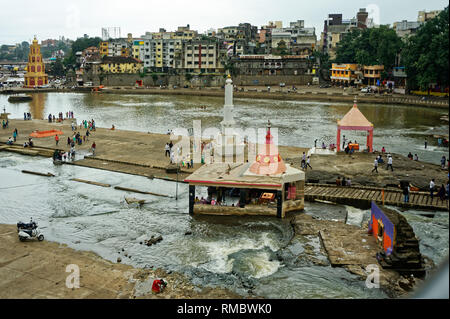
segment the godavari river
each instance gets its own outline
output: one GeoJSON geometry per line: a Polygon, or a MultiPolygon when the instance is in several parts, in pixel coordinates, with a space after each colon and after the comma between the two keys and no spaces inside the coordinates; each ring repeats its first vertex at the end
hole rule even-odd
{"type": "MultiPolygon", "coordinates": [[[[293,232],[288,220],[258,217],[193,217],[188,214],[187,185],[179,184],[179,200],[143,195],[138,196],[148,202],[141,208],[131,207],[124,202],[125,194],[118,190],[73,182],[71,178],[83,178],[120,186],[174,195],[176,185],[172,182],[69,165],[53,166],[51,159],[30,157],[10,153],[0,152],[0,223],[12,224],[32,218],[38,221],[47,240],[65,243],[76,249],[93,251],[114,262],[120,255],[125,263],[138,267],[153,266],[186,274],[198,287],[211,286],[225,287],[243,295],[250,293],[267,298],[387,298],[381,289],[368,289],[363,281],[341,268],[334,268],[329,265],[320,266],[300,257],[308,244],[312,246],[317,258],[327,264],[327,257],[320,252],[320,239],[316,236],[291,241],[293,232]],[[57,177],[50,179],[21,173],[22,169],[54,173],[57,177]],[[163,235],[163,241],[150,247],[139,243],[153,235],[163,235]],[[123,258],[122,247],[131,258],[123,258]]],[[[173,127],[192,127],[192,119],[202,119],[202,127],[219,127],[223,99],[213,98],[168,96],[72,94],[34,94],[32,103],[9,104],[4,96],[0,96],[0,106],[4,105],[13,118],[23,118],[23,112],[31,111],[34,118],[44,118],[50,113],[73,111],[79,120],[95,118],[97,126],[110,127],[113,123],[117,128],[162,133],[173,127]],[[207,106],[205,111],[198,106],[207,106]]],[[[263,128],[269,117],[280,133],[279,144],[310,147],[315,139],[331,139],[336,130],[335,121],[345,114],[352,105],[326,103],[235,99],[235,118],[242,127],[263,128]]],[[[423,150],[423,140],[437,131],[448,131],[448,127],[438,120],[445,111],[412,107],[361,105],[360,109],[375,126],[375,145],[399,153],[411,152],[431,161],[443,154],[429,138],[430,148],[423,150]]],[[[422,253],[438,264],[448,256],[448,212],[437,212],[434,218],[423,217],[418,210],[403,212],[419,238],[422,253]]],[[[306,203],[305,213],[324,219],[345,220],[347,211],[360,216],[358,223],[367,222],[369,212],[345,206],[306,203]]],[[[363,141],[366,137],[348,134],[349,138],[363,141]]]]}

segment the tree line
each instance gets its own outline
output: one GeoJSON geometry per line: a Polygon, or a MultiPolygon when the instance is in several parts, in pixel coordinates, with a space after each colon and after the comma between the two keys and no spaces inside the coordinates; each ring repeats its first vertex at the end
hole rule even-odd
{"type": "Polygon", "coordinates": [[[395,66],[404,66],[407,74],[408,89],[416,89],[427,90],[430,84],[435,84],[442,89],[448,88],[449,82],[448,76],[449,72],[449,7],[446,7],[439,15],[420,26],[416,33],[408,37],[404,41],[397,35],[395,31],[387,26],[381,26],[377,28],[355,29],[344,35],[343,39],[337,44],[336,58],[331,61],[327,55],[320,53],[315,54],[321,58],[322,68],[330,68],[332,63],[355,63],[363,65],[384,65],[385,71],[382,75],[382,79],[388,79],[392,77],[392,71],[395,66]]]}

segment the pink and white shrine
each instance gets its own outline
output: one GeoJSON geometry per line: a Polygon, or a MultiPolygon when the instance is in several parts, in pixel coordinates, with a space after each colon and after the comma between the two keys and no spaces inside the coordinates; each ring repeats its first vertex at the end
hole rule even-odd
{"type": "Polygon", "coordinates": [[[352,108],[342,119],[337,121],[337,127],[338,125],[337,134],[337,151],[340,151],[340,140],[341,130],[353,130],[366,131],[368,132],[367,139],[367,147],[371,153],[373,150],[373,129],[374,127],[372,123],[368,121],[366,117],[360,111],[357,106],[356,100],[355,98],[354,104],[352,108]]]}

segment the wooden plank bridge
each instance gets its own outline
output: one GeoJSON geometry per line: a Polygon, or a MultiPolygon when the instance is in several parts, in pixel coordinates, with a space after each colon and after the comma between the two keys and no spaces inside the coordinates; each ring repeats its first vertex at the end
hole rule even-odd
{"type": "Polygon", "coordinates": [[[435,194],[432,200],[428,192],[412,191],[411,190],[408,203],[404,203],[404,196],[402,190],[393,188],[382,188],[363,186],[353,186],[349,187],[332,185],[307,183],[305,186],[305,200],[310,201],[321,200],[360,207],[361,208],[369,208],[372,200],[378,204],[382,204],[396,206],[414,209],[437,210],[444,210],[448,211],[448,199],[443,201],[435,194]]]}

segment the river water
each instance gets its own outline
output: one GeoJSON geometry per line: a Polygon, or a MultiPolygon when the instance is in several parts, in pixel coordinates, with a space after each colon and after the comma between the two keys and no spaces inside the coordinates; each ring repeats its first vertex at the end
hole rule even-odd
{"type": "MultiPolygon", "coordinates": [[[[225,287],[245,296],[250,288],[254,294],[268,298],[387,298],[380,289],[367,289],[363,281],[343,269],[317,265],[299,258],[307,245],[312,246],[317,258],[325,262],[327,257],[320,253],[320,242],[317,236],[291,241],[293,232],[288,220],[262,217],[236,218],[193,217],[188,214],[188,202],[187,185],[179,184],[179,200],[145,195],[130,194],[110,188],[106,188],[70,181],[71,178],[79,178],[170,195],[175,195],[176,184],[172,182],[70,165],[54,166],[51,159],[25,156],[0,151],[0,223],[12,224],[32,218],[38,222],[47,240],[64,243],[75,249],[93,251],[105,258],[114,262],[121,256],[123,263],[139,267],[152,266],[183,273],[200,287],[209,286],[225,287]],[[124,200],[125,196],[137,197],[148,202],[141,208],[127,206],[124,200]],[[20,173],[23,169],[53,173],[57,177],[49,178],[20,173]],[[150,247],[141,244],[146,238],[163,235],[163,241],[150,247]],[[131,258],[124,257],[123,249],[131,258]]],[[[420,240],[423,253],[438,263],[448,255],[448,213],[439,213],[432,219],[421,216],[419,212],[409,211],[407,216],[420,240]]],[[[348,208],[344,206],[306,203],[305,213],[322,218],[338,220],[344,220],[348,208]]],[[[365,218],[352,218],[359,223],[368,216],[368,211],[359,211],[365,218]]],[[[352,217],[359,212],[351,208],[352,217]]]]}
{"type": "MultiPolygon", "coordinates": [[[[156,133],[166,133],[168,129],[193,127],[193,120],[201,120],[203,130],[209,127],[220,128],[224,99],[219,97],[113,94],[83,93],[35,93],[31,102],[14,104],[9,103],[6,95],[0,95],[0,108],[6,107],[12,118],[23,118],[23,112],[31,112],[33,118],[47,119],[49,113],[54,114],[71,110],[79,121],[86,119],[95,119],[99,127],[110,127],[114,124],[116,128],[156,133]],[[200,106],[207,106],[202,110],[200,106]]],[[[274,128],[278,128],[279,137],[278,141],[280,145],[304,147],[313,147],[317,138],[319,146],[323,140],[327,145],[336,141],[336,121],[344,116],[353,107],[350,103],[270,100],[258,99],[234,99],[235,118],[238,128],[265,128],[268,119],[270,119],[274,128]]],[[[448,110],[412,106],[359,104],[359,108],[374,125],[374,148],[379,151],[383,146],[390,152],[406,155],[410,152],[418,155],[420,160],[439,164],[442,155],[448,156],[448,148],[444,149],[437,147],[437,140],[433,138],[433,134],[448,134],[448,123],[440,120],[441,115],[448,115],[448,110]],[[425,137],[428,141],[428,148],[424,148],[425,137]]],[[[366,132],[343,131],[347,139],[365,144],[366,132]]]]}

